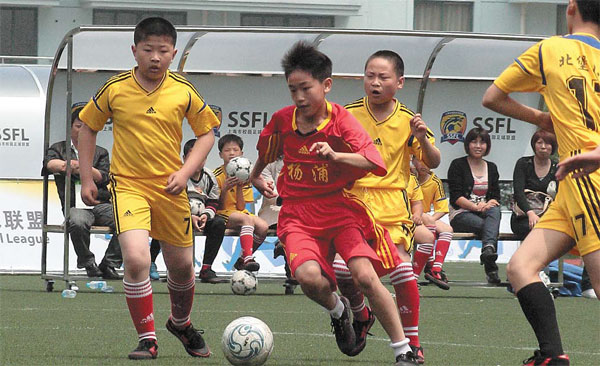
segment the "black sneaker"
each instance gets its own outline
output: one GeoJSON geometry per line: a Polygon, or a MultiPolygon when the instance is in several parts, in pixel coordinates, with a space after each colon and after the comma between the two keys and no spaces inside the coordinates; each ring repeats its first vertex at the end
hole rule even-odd
{"type": "Polygon", "coordinates": [[[494,252],[494,248],[493,247],[488,245],[484,248],[483,249],[480,256],[480,264],[486,265],[489,266],[494,266],[496,261],[498,257],[497,253],[494,252]]]}
{"type": "Polygon", "coordinates": [[[395,366],[414,366],[419,364],[415,355],[412,351],[410,351],[405,354],[402,354],[396,357],[396,361],[395,366]]]}
{"type": "Polygon", "coordinates": [[[252,272],[257,272],[260,268],[260,264],[255,261],[254,258],[250,258],[249,260],[245,261],[244,260],[243,269],[252,272]]]}
{"type": "Polygon", "coordinates": [[[348,355],[354,349],[356,341],[355,333],[351,321],[351,316],[350,305],[348,299],[340,295],[340,299],[344,305],[344,309],[340,318],[338,319],[331,317],[331,321],[332,331],[335,335],[337,345],[341,352],[348,355]]]}
{"type": "Polygon", "coordinates": [[[103,273],[101,269],[95,264],[97,263],[92,263],[84,267],[85,268],[87,277],[102,277],[103,273]]]}
{"type": "Polygon", "coordinates": [[[523,366],[570,366],[570,361],[568,355],[564,354],[554,357],[547,357],[543,356],[539,350],[535,350],[533,356],[528,359],[523,361],[523,366]]]}
{"type": "Polygon", "coordinates": [[[285,290],[285,295],[293,295],[296,287],[299,283],[296,280],[292,279],[286,279],[286,280],[283,286],[284,286],[285,290]]]}
{"type": "Polygon", "coordinates": [[[491,271],[487,273],[486,274],[487,281],[489,284],[496,285],[497,285],[501,283],[501,281],[500,279],[497,271],[491,271]]]}
{"type": "Polygon", "coordinates": [[[128,356],[129,359],[135,360],[156,359],[158,352],[157,353],[158,347],[156,339],[143,339],[139,341],[137,348],[130,352],[128,356]]]}
{"type": "Polygon", "coordinates": [[[181,341],[187,353],[194,357],[209,357],[211,353],[202,336],[204,332],[203,330],[196,330],[190,323],[185,329],[181,330],[176,328],[172,322],[170,318],[166,324],[166,328],[181,341]]]}
{"type": "Polygon", "coordinates": [[[413,345],[409,345],[412,350],[414,356],[415,354],[417,362],[417,363],[421,365],[425,363],[424,356],[424,352],[422,346],[417,347],[413,345]]]}
{"type": "Polygon", "coordinates": [[[441,272],[436,271],[432,271],[430,272],[425,274],[425,278],[430,282],[434,284],[440,288],[444,290],[449,290],[450,286],[448,285],[447,280],[445,282],[441,275],[441,272]]]}
{"type": "Polygon", "coordinates": [[[234,268],[239,271],[240,270],[242,270],[244,265],[243,260],[244,259],[240,256],[236,261],[234,264],[234,268]]]}
{"type": "Polygon", "coordinates": [[[205,270],[201,270],[198,276],[200,280],[200,282],[205,283],[211,283],[213,284],[229,282],[227,280],[223,278],[219,278],[213,270],[209,268],[205,270]]]}
{"type": "Polygon", "coordinates": [[[276,259],[280,256],[285,256],[285,252],[283,244],[279,241],[278,241],[274,248],[273,253],[273,258],[276,259]]]}
{"type": "Polygon", "coordinates": [[[350,352],[346,354],[352,357],[357,355],[362,352],[366,345],[366,341],[367,335],[370,335],[369,331],[373,325],[375,321],[375,317],[371,310],[367,306],[368,314],[368,319],[365,321],[359,321],[355,319],[352,324],[355,333],[356,343],[355,348],[350,352]]]}

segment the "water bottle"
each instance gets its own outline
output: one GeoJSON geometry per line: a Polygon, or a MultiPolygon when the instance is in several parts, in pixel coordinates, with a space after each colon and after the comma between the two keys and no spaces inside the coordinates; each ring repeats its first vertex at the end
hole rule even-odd
{"type": "Polygon", "coordinates": [[[62,291],[61,296],[64,298],[75,298],[77,294],[78,293],[74,290],[70,289],[66,289],[62,291]]]}
{"type": "Polygon", "coordinates": [[[101,288],[102,293],[103,292],[106,293],[110,293],[114,292],[114,287],[107,285],[101,288]]]}
{"type": "Polygon", "coordinates": [[[107,286],[106,281],[89,281],[91,282],[87,282],[86,285],[89,289],[97,290],[101,290],[105,287],[107,286]]]}

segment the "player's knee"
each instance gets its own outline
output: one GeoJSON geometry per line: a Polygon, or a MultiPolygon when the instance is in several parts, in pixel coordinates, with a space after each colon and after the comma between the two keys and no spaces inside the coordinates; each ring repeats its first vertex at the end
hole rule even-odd
{"type": "Polygon", "coordinates": [[[372,293],[374,287],[378,279],[375,273],[371,273],[367,271],[360,271],[353,275],[354,283],[359,290],[363,293],[368,296],[368,294],[372,293]]]}
{"type": "Polygon", "coordinates": [[[313,266],[307,266],[305,267],[301,266],[295,271],[294,275],[298,281],[298,282],[302,284],[303,288],[306,287],[310,289],[317,288],[321,278],[322,274],[320,268],[313,266]]]}

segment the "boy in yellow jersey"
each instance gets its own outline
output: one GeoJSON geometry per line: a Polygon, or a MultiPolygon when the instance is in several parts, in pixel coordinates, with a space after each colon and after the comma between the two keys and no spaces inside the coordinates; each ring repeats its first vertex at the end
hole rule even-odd
{"type": "Polygon", "coordinates": [[[150,255],[148,248],[149,236],[160,241],[164,259],[168,271],[167,284],[171,301],[171,313],[165,327],[182,342],[186,351],[193,357],[209,357],[210,352],[202,337],[203,332],[195,329],[190,322],[194,291],[194,280],[191,213],[186,190],[188,180],[205,159],[214,142],[213,128],[220,122],[192,84],[183,77],[167,70],[177,51],[175,47],[177,34],[173,25],[164,19],[155,17],[142,20],[135,28],[132,52],[138,65],[129,71],[110,78],[91,99],[79,115],[84,124],[80,133],[80,165],[82,185],[82,199],[88,204],[95,203],[97,193],[92,179],[91,164],[97,133],[102,129],[108,118],[112,118],[114,139],[111,166],[111,195],[116,227],[123,253],[125,273],[123,281],[127,305],[138,335],[139,346],[129,354],[129,359],[152,359],[157,357],[157,345],[153,311],[152,288],[149,277],[150,255]],[[182,119],[186,116],[197,140],[183,165],[180,158],[182,134],[182,119]]]}
{"type": "MultiPolygon", "coordinates": [[[[410,156],[416,155],[424,160],[428,166],[437,167],[440,161],[440,152],[434,145],[435,138],[419,114],[415,114],[395,98],[396,92],[404,86],[404,66],[402,58],[394,51],[382,50],[375,53],[366,61],[364,79],[364,89],[367,96],[344,107],[357,119],[369,134],[374,144],[382,156],[388,169],[387,174],[381,177],[370,173],[355,182],[351,192],[359,197],[372,211],[377,222],[388,229],[403,262],[391,272],[390,276],[396,292],[397,306],[402,309],[401,318],[405,332],[410,339],[410,344],[420,363],[424,363],[423,352],[418,338],[419,296],[416,280],[413,273],[410,254],[414,231],[406,189],[410,172],[410,156]]],[[[361,310],[354,313],[356,335],[367,333],[369,325],[368,308],[362,306],[363,299],[358,296],[352,296],[351,307],[361,310]]],[[[338,272],[345,271],[341,266],[335,265],[338,272]]]]}
{"type": "MultiPolygon", "coordinates": [[[[555,131],[560,159],[595,150],[600,143],[600,0],[570,0],[566,12],[569,35],[552,37],[536,44],[516,59],[487,90],[483,98],[483,105],[495,111],[555,131]],[[544,98],[549,110],[549,114],[524,105],[508,96],[513,92],[539,92],[544,98]]],[[[582,256],[589,273],[594,291],[600,296],[600,170],[581,177],[566,176],[562,182],[555,200],[512,257],[507,267],[507,274],[519,300],[522,309],[536,334],[540,349],[524,365],[569,365],[569,358],[563,351],[553,300],[537,274],[548,264],[575,247],[582,256]]]]}
{"type": "Polygon", "coordinates": [[[445,290],[449,289],[447,278],[442,269],[443,263],[451,242],[453,231],[451,226],[440,220],[445,215],[449,212],[448,201],[442,182],[420,159],[414,158],[412,161],[416,171],[419,184],[423,193],[423,213],[421,217],[424,224],[434,236],[435,246],[435,250],[432,246],[432,254],[430,264],[425,262],[429,259],[426,259],[424,251],[417,250],[413,259],[413,270],[417,277],[421,271],[425,266],[425,278],[439,287],[445,290]],[[434,212],[430,213],[432,204],[434,212]]]}
{"type": "Polygon", "coordinates": [[[223,160],[224,164],[214,170],[221,193],[217,215],[223,218],[226,222],[226,228],[240,231],[240,243],[242,251],[241,255],[235,263],[235,268],[239,270],[258,271],[260,267],[253,257],[253,251],[257,249],[265,239],[268,228],[266,221],[259,217],[252,214],[245,209],[246,203],[254,202],[252,186],[250,182],[242,182],[236,177],[228,177],[225,168],[232,158],[243,156],[243,140],[235,134],[228,134],[221,137],[218,142],[219,155],[223,160]]]}

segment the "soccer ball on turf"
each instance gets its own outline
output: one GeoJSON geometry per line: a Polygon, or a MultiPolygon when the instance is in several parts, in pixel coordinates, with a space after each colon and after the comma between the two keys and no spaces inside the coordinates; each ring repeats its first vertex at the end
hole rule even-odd
{"type": "Polygon", "coordinates": [[[246,270],[239,270],[234,273],[231,278],[231,288],[233,293],[237,295],[250,295],[256,292],[257,286],[257,278],[253,273],[246,270]]]}
{"type": "Polygon", "coordinates": [[[237,177],[240,181],[245,182],[247,181],[250,175],[252,168],[252,164],[249,159],[239,156],[241,157],[235,157],[231,159],[225,168],[226,172],[229,177],[237,177]]]}
{"type": "Polygon", "coordinates": [[[273,336],[271,331],[267,325],[259,319],[252,317],[241,317],[231,322],[224,331],[222,338],[222,347],[224,355],[231,364],[237,366],[256,366],[263,365],[273,350],[273,336]]]}
{"type": "Polygon", "coordinates": [[[201,199],[195,198],[190,197],[189,200],[191,212],[192,215],[198,216],[204,211],[205,207],[204,203],[201,199]]]}

